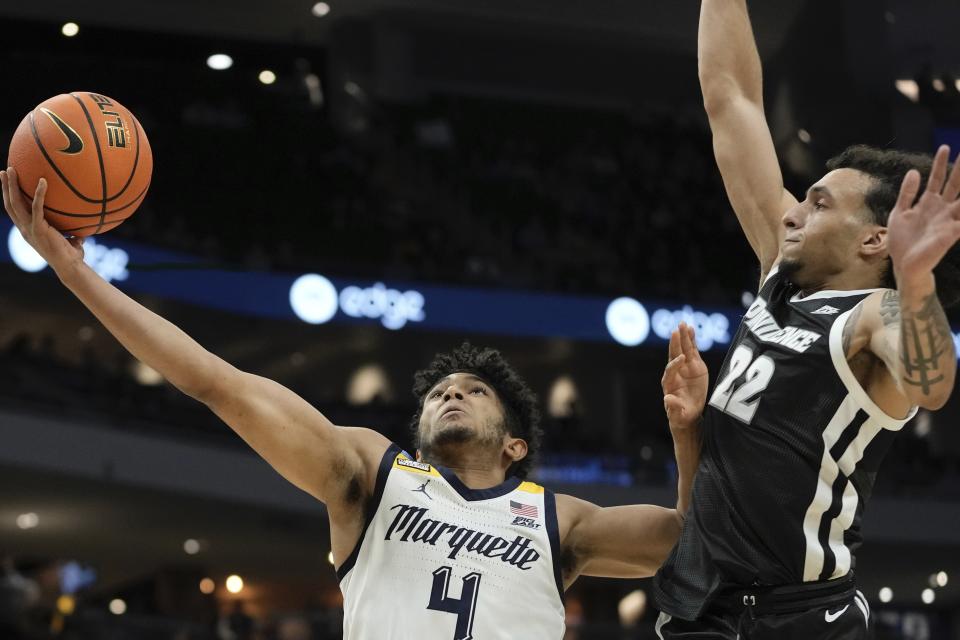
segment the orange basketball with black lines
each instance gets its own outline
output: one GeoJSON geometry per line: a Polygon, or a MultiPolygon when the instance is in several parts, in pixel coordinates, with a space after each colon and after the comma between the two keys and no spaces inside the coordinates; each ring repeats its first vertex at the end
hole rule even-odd
{"type": "Polygon", "coordinates": [[[52,226],[69,235],[86,236],[105,232],[117,226],[134,213],[146,196],[151,180],[153,165],[151,148],[145,132],[133,114],[115,100],[98,93],[75,92],[56,96],[41,103],[23,119],[11,140],[8,162],[18,173],[20,186],[27,201],[31,202],[40,177],[44,177],[49,185],[45,199],[45,218],[52,226]]]}

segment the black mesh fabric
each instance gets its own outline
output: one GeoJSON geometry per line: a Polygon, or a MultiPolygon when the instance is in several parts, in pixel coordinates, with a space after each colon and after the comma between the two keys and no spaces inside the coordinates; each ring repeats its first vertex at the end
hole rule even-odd
{"type": "MultiPolygon", "coordinates": [[[[823,433],[848,395],[829,352],[830,330],[836,320],[863,300],[870,292],[826,292],[800,299],[797,288],[777,273],[762,286],[757,303],[770,312],[765,327],[741,323],[723,367],[713,384],[721,384],[745,353],[752,364],[765,357],[767,368],[773,371],[768,383],[754,395],[739,395],[741,405],[757,403],[749,422],[735,416],[734,403],[708,405],[704,414],[704,446],[694,488],[692,506],[678,544],[654,580],[653,595],[662,610],[679,619],[694,620],[703,613],[717,590],[754,585],[783,585],[803,582],[807,545],[802,525],[817,489],[824,453],[823,433]],[[791,327],[820,335],[804,351],[770,338],[778,328],[790,333],[791,327]]],[[[854,523],[843,538],[859,547],[861,514],[872,485],[872,475],[858,472],[875,470],[894,433],[883,431],[870,444],[854,481],[839,472],[832,502],[824,517],[823,541],[829,534],[829,521],[840,512],[840,497],[849,481],[861,492],[854,523]]],[[[857,410],[829,454],[836,459],[857,434],[868,416],[857,410]]],[[[753,378],[763,377],[750,365],[732,381],[732,397],[753,378]]],[[[823,569],[828,574],[837,565],[828,548],[823,569]]],[[[746,318],[756,317],[752,308],[746,318]]]]}

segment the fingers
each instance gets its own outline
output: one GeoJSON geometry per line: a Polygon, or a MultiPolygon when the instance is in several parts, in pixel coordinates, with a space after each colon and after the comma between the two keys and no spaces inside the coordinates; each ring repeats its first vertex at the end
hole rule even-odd
{"type": "Polygon", "coordinates": [[[681,331],[684,323],[681,323],[680,327],[672,332],[669,342],[668,351],[668,361],[672,361],[683,352],[681,341],[681,331]]]}
{"type": "Polygon", "coordinates": [[[30,207],[24,198],[23,191],[19,182],[19,174],[12,166],[8,171],[9,187],[8,194],[15,213],[21,225],[21,229],[25,229],[31,225],[31,214],[30,207]]]}
{"type": "Polygon", "coordinates": [[[955,161],[949,178],[943,192],[943,197],[948,203],[958,199],[960,196],[960,156],[955,161]]]}
{"type": "Polygon", "coordinates": [[[900,211],[905,211],[911,208],[916,199],[921,183],[921,174],[916,170],[910,170],[904,178],[896,205],[895,210],[900,211]]]}
{"type": "Polygon", "coordinates": [[[34,233],[41,227],[44,220],[44,199],[47,188],[47,183],[44,178],[40,178],[36,189],[32,204],[31,226],[34,233]]]}
{"type": "Polygon", "coordinates": [[[928,193],[941,194],[946,180],[950,149],[948,145],[941,145],[935,155],[932,167],[926,190],[928,193]]]}
{"type": "Polygon", "coordinates": [[[24,205],[22,196],[19,190],[18,176],[15,170],[11,166],[4,174],[4,189],[3,193],[4,197],[4,204],[8,213],[11,217],[19,229],[23,230],[29,221],[25,213],[26,210],[24,205]]]}
{"type": "Polygon", "coordinates": [[[699,352],[696,343],[696,334],[694,328],[688,325],[683,325],[682,330],[682,337],[681,342],[682,352],[687,356],[688,360],[694,360],[699,359],[699,352]]]}
{"type": "Polygon", "coordinates": [[[0,184],[2,187],[3,203],[5,210],[14,222],[16,224],[16,219],[14,215],[11,202],[8,194],[9,190],[9,183],[6,171],[0,171],[0,184]]]}
{"type": "Polygon", "coordinates": [[[677,396],[670,394],[664,396],[664,407],[669,420],[679,417],[679,418],[683,418],[686,412],[683,403],[677,396]]]}
{"type": "Polygon", "coordinates": [[[661,380],[662,386],[666,387],[671,384],[673,380],[680,376],[680,369],[686,361],[685,355],[681,354],[668,362],[661,380]]]}

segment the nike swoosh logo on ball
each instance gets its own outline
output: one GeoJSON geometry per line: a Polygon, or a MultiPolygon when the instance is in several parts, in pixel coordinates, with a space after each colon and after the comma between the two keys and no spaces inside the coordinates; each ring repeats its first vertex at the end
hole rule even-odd
{"type": "Polygon", "coordinates": [[[60,152],[73,155],[81,152],[84,146],[83,142],[79,134],[56,114],[47,108],[41,107],[40,109],[61,131],[66,137],[68,141],[68,145],[65,149],[60,149],[60,152]]]}
{"type": "Polygon", "coordinates": [[[843,615],[850,605],[848,605],[843,608],[834,614],[830,614],[829,610],[825,611],[825,621],[830,624],[843,615]]]}

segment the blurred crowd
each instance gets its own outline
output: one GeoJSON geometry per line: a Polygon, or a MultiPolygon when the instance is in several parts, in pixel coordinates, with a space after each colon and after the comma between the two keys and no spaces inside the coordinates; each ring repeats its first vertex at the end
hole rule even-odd
{"type": "Polygon", "coordinates": [[[335,640],[341,639],[342,611],[337,607],[318,606],[306,611],[274,614],[253,618],[242,599],[219,603],[214,596],[203,596],[189,611],[181,607],[179,612],[163,611],[155,588],[141,590],[141,594],[123,602],[123,611],[109,609],[103,596],[95,587],[65,593],[60,575],[63,565],[58,562],[29,560],[18,563],[11,555],[0,558],[0,638],[7,640],[335,640]]]}
{"type": "Polygon", "coordinates": [[[946,71],[935,71],[930,64],[925,64],[914,77],[919,92],[917,97],[919,104],[927,108],[935,123],[942,127],[960,127],[960,83],[954,75],[946,71]]]}
{"type": "MultiPolygon", "coordinates": [[[[52,415],[62,419],[94,420],[101,425],[153,434],[162,434],[225,447],[248,447],[205,407],[167,384],[143,384],[136,379],[130,356],[120,355],[113,363],[88,347],[79,364],[59,355],[53,336],[46,334],[36,341],[23,333],[0,347],[0,407],[52,415]]],[[[633,420],[625,433],[591,428],[590,419],[574,402],[564,413],[553,415],[543,406],[545,439],[536,478],[545,483],[564,482],[611,484],[619,486],[673,487],[676,475],[672,444],[662,419],[633,420]]],[[[960,500],[960,456],[947,439],[958,408],[952,404],[937,414],[923,412],[909,424],[886,459],[874,491],[882,494],[960,500]]],[[[413,448],[409,426],[415,407],[412,400],[388,402],[378,395],[366,404],[349,403],[345,397],[320,397],[313,388],[294,388],[336,424],[370,425],[401,446],[413,448]]],[[[648,407],[656,406],[659,396],[636,397],[636,389],[625,390],[623,402],[635,416],[649,416],[648,407]]],[[[645,391],[656,394],[656,387],[645,391]]]]}
{"type": "Polygon", "coordinates": [[[440,98],[414,108],[382,104],[365,115],[359,131],[340,131],[318,113],[285,112],[283,126],[276,126],[275,114],[259,111],[256,102],[244,104],[241,120],[225,117],[235,108],[229,101],[204,103],[202,111],[222,114],[197,120],[189,109],[178,116],[156,112],[155,180],[145,206],[116,233],[196,253],[203,259],[258,269],[311,270],[338,274],[588,293],[645,295],[729,304],[756,280],[755,262],[728,207],[702,118],[646,111],[632,115],[471,99],[440,98]],[[166,118],[181,120],[175,129],[162,126],[166,118]]]}
{"type": "MultiPolygon", "coordinates": [[[[162,434],[223,447],[248,449],[247,445],[208,409],[160,379],[149,385],[137,380],[135,362],[124,351],[112,359],[86,342],[79,359],[64,357],[53,334],[20,334],[0,346],[0,407],[68,419],[87,420],[131,432],[162,434]]],[[[543,406],[543,425],[547,435],[542,459],[551,480],[563,481],[564,469],[589,467],[595,471],[591,477],[607,477],[606,482],[619,485],[640,484],[667,486],[674,482],[673,450],[664,420],[640,420],[628,434],[628,449],[636,455],[620,455],[619,435],[610,430],[589,429],[582,408],[573,399],[559,415],[553,415],[543,406]]],[[[413,449],[410,420],[416,408],[412,399],[388,401],[378,394],[365,403],[349,402],[346,397],[322,395],[316,388],[283,380],[335,423],[371,426],[399,445],[413,449]]],[[[659,389],[652,386],[648,391],[654,395],[644,399],[644,406],[657,406],[659,389]]]]}

